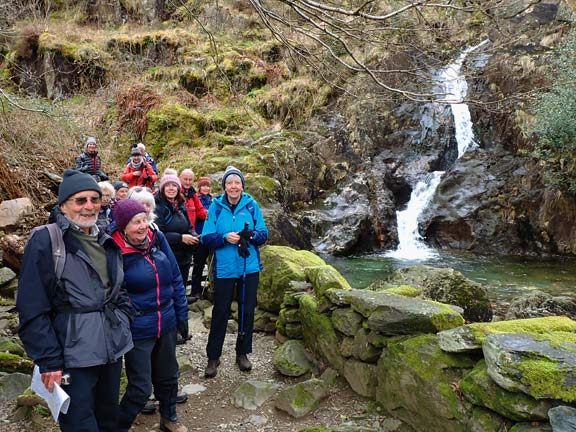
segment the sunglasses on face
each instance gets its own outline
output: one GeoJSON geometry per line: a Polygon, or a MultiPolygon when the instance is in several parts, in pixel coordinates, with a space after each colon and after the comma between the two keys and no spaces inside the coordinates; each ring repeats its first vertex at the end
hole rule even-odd
{"type": "Polygon", "coordinates": [[[91,196],[93,197],[80,197],[68,199],[72,201],[77,205],[82,206],[86,204],[89,199],[92,204],[100,204],[102,200],[101,197],[97,197],[91,196]]]}

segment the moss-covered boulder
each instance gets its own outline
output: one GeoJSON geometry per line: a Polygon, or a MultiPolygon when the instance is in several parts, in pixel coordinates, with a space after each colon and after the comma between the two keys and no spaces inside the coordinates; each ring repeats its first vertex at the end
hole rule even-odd
{"type": "Polygon", "coordinates": [[[322,296],[327,289],[351,289],[351,287],[344,277],[331,265],[322,265],[324,266],[307,267],[305,270],[306,277],[311,282],[315,292],[318,297],[322,296]]]}
{"type": "Polygon", "coordinates": [[[511,422],[505,418],[490,410],[475,405],[472,409],[466,422],[466,426],[465,430],[468,432],[499,432],[508,430],[511,422]]]}
{"type": "Polygon", "coordinates": [[[13,354],[19,356],[23,357],[25,355],[25,351],[23,347],[22,343],[19,338],[0,337],[0,352],[4,352],[13,354]]]}
{"type": "Polygon", "coordinates": [[[557,316],[559,317],[548,317],[486,323],[474,323],[460,327],[443,331],[438,334],[441,348],[445,351],[450,352],[462,352],[480,350],[484,341],[489,334],[556,334],[558,338],[566,337],[571,338],[570,334],[576,334],[576,322],[566,317],[557,316]]]}
{"type": "Polygon", "coordinates": [[[422,289],[422,295],[427,298],[444,303],[453,304],[461,307],[464,311],[463,315],[466,320],[472,322],[486,322],[492,320],[492,308],[488,296],[487,290],[481,285],[466,278],[459,272],[449,268],[437,268],[421,265],[396,270],[388,281],[398,285],[409,285],[422,289]]]}
{"type": "Polygon", "coordinates": [[[325,262],[318,256],[308,251],[298,251],[289,247],[281,246],[267,246],[261,249],[261,257],[264,268],[260,275],[260,280],[258,290],[258,304],[260,308],[273,312],[279,312],[282,304],[285,292],[290,290],[291,286],[291,281],[306,281],[305,267],[325,265],[325,262]]]}
{"type": "Polygon", "coordinates": [[[342,373],[344,362],[344,358],[341,354],[339,349],[340,345],[340,340],[335,330],[329,317],[318,311],[318,304],[314,296],[308,294],[300,297],[300,307],[303,333],[305,345],[310,348],[316,357],[330,365],[338,371],[342,373]]]}
{"type": "Polygon", "coordinates": [[[566,334],[559,338],[555,335],[545,334],[540,335],[518,334],[492,334],[487,337],[483,344],[483,351],[490,377],[502,387],[511,391],[522,392],[537,399],[556,399],[571,403],[576,402],[576,381],[573,376],[576,365],[576,335],[572,334],[571,338],[566,334]]]}
{"type": "Polygon", "coordinates": [[[0,352],[0,372],[6,372],[10,373],[19,372],[26,374],[31,374],[33,370],[34,365],[32,361],[28,359],[21,357],[17,355],[6,352],[0,352]]]}
{"type": "Polygon", "coordinates": [[[375,396],[377,385],[377,367],[373,364],[364,363],[364,362],[352,359],[348,359],[344,365],[343,375],[353,390],[357,393],[363,396],[372,398],[375,396]]]}
{"type": "Polygon", "coordinates": [[[340,306],[350,305],[353,309],[367,319],[367,327],[384,335],[414,334],[424,332],[436,332],[464,325],[464,319],[454,307],[431,301],[410,298],[387,293],[362,290],[341,290],[329,289],[324,295],[334,304],[340,306]]]}
{"type": "Polygon", "coordinates": [[[375,346],[370,343],[370,335],[371,331],[363,328],[360,328],[357,332],[354,338],[354,341],[352,349],[352,354],[355,358],[364,362],[373,363],[377,361],[380,356],[382,349],[375,346]]]}
{"type": "Polygon", "coordinates": [[[459,386],[461,392],[468,401],[477,406],[482,406],[500,414],[505,417],[515,421],[542,421],[548,420],[548,410],[558,403],[547,399],[541,400],[537,400],[525,394],[516,392],[511,392],[499,386],[495,381],[490,378],[485,361],[480,361],[473,370],[460,381],[459,386]]]}
{"type": "Polygon", "coordinates": [[[362,326],[363,316],[349,307],[345,308],[338,308],[333,311],[331,318],[333,324],[336,329],[345,335],[350,336],[355,336],[358,331],[362,326]]]}
{"type": "Polygon", "coordinates": [[[311,355],[307,352],[303,343],[297,340],[289,340],[278,347],[275,351],[273,358],[273,365],[277,371],[286,376],[297,377],[310,372],[315,368],[311,355]]]}
{"type": "Polygon", "coordinates": [[[440,432],[460,432],[464,430],[471,404],[459,398],[455,384],[472,369],[474,362],[470,357],[464,354],[448,354],[440,349],[436,335],[428,334],[397,341],[396,343],[389,343],[378,362],[378,383],[376,398],[390,414],[409,424],[415,431],[440,432]]]}
{"type": "Polygon", "coordinates": [[[328,385],[322,380],[314,378],[288,387],[280,391],[275,402],[275,407],[286,412],[293,417],[298,418],[302,417],[316,410],[319,406],[321,401],[328,396],[328,385]]]}

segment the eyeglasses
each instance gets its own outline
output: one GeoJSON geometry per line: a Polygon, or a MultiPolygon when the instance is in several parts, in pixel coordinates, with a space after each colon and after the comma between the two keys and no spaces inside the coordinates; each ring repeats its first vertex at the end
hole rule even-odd
{"type": "Polygon", "coordinates": [[[88,201],[89,199],[92,204],[100,204],[102,200],[99,196],[97,197],[93,196],[91,197],[83,197],[71,198],[68,200],[73,200],[76,205],[81,206],[85,205],[88,201]]]}

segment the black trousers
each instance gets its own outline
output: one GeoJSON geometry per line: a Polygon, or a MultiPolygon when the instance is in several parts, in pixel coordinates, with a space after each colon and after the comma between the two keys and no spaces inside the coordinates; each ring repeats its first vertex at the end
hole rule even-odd
{"type": "Polygon", "coordinates": [[[201,297],[202,293],[202,284],[203,271],[208,257],[210,252],[210,248],[202,244],[199,244],[194,254],[193,259],[193,265],[191,283],[191,296],[201,297]]]}
{"type": "Polygon", "coordinates": [[[70,396],[70,404],[67,414],[60,414],[59,423],[61,431],[66,432],[113,432],[117,431],[119,389],[122,361],[118,359],[115,363],[83,368],[74,368],[65,370],[70,376],[70,384],[62,387],[70,396]]]}
{"type": "Polygon", "coordinates": [[[173,421],[177,420],[176,407],[176,400],[178,389],[179,368],[176,358],[176,331],[163,334],[159,339],[134,340],[134,348],[125,355],[125,365],[128,383],[120,404],[119,425],[118,431],[127,431],[131,426],[137,416],[145,405],[154,387],[154,394],[159,403],[160,414],[164,418],[173,421]]]}
{"type": "Polygon", "coordinates": [[[234,290],[236,287],[239,307],[239,331],[236,343],[236,351],[237,355],[252,353],[252,340],[254,324],[254,312],[257,300],[257,289],[259,281],[259,272],[246,274],[246,279],[244,284],[243,278],[217,278],[214,282],[214,304],[210,331],[206,351],[209,360],[216,360],[221,356],[223,344],[225,338],[228,319],[230,315],[231,304],[234,297],[234,290]]]}

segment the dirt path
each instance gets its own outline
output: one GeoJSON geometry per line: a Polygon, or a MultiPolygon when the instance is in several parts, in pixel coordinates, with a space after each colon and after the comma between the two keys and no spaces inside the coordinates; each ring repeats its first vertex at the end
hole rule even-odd
{"type": "MultiPolygon", "coordinates": [[[[193,334],[193,339],[178,347],[178,356],[185,356],[190,358],[191,367],[183,369],[180,380],[180,386],[193,385],[198,392],[190,395],[187,403],[178,405],[178,416],[190,431],[223,432],[296,432],[308,427],[326,426],[330,427],[361,426],[361,429],[338,429],[386,432],[403,430],[400,422],[377,414],[371,401],[358,395],[352,391],[344,379],[338,378],[335,384],[331,387],[330,396],[322,402],[317,411],[301,419],[295,419],[274,407],[274,397],[270,398],[265,404],[253,411],[234,407],[230,401],[235,390],[247,380],[254,380],[274,382],[284,386],[296,383],[299,379],[284,377],[275,371],[271,360],[277,344],[272,336],[255,333],[254,338],[254,351],[250,358],[253,364],[253,370],[248,373],[240,373],[235,363],[235,335],[227,335],[217,377],[209,380],[204,378],[204,369],[206,364],[205,349],[207,338],[207,331],[193,334]]],[[[14,419],[14,402],[0,402],[0,430],[4,432],[57,431],[57,425],[49,418],[42,418],[39,424],[32,424],[28,421],[14,419]]],[[[131,430],[135,432],[154,432],[159,430],[159,413],[149,415],[140,414],[131,430]]]]}
{"type": "MultiPolygon", "coordinates": [[[[192,431],[219,431],[223,432],[266,431],[299,431],[307,427],[330,426],[338,426],[350,421],[368,423],[378,431],[395,430],[391,426],[398,426],[397,422],[378,415],[370,415],[366,412],[372,405],[369,400],[354,393],[341,377],[332,388],[330,397],[323,402],[319,410],[301,419],[295,419],[274,407],[273,397],[255,411],[236,408],[230,402],[233,393],[243,383],[248,380],[268,381],[286,385],[296,383],[297,379],[283,377],[275,371],[271,360],[275,349],[275,342],[273,336],[254,334],[254,351],[250,358],[253,364],[253,370],[249,373],[241,373],[235,363],[235,335],[227,335],[221,364],[216,378],[208,380],[203,378],[206,361],[205,352],[207,333],[193,335],[193,339],[178,349],[179,355],[189,355],[193,365],[192,371],[183,373],[180,380],[181,386],[192,384],[205,387],[205,391],[189,396],[188,402],[178,406],[178,413],[181,421],[192,431]]],[[[158,430],[159,415],[139,415],[133,430],[139,432],[158,430]]]]}

